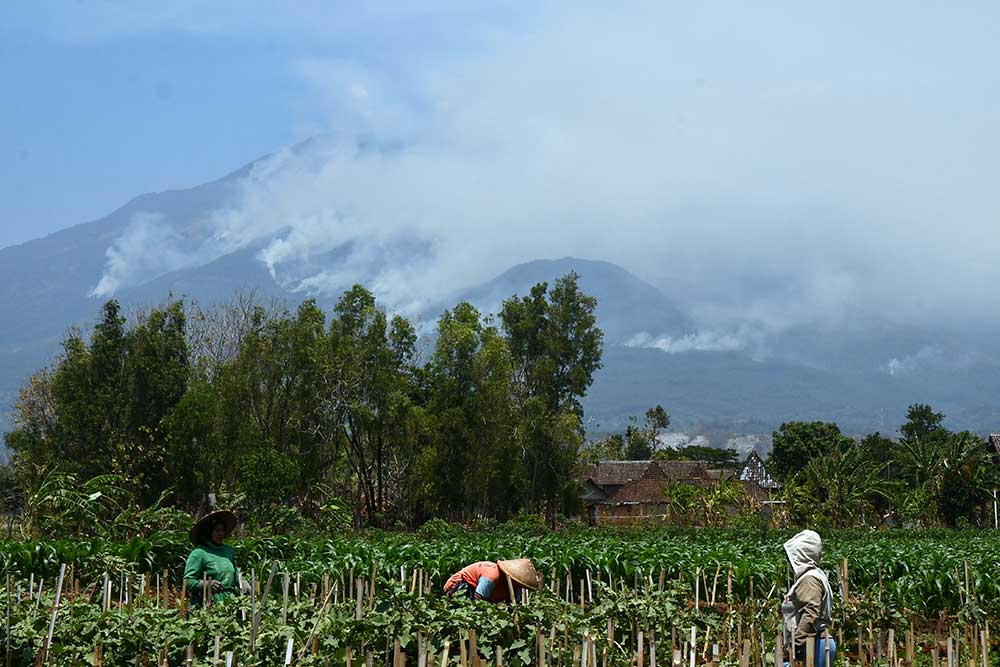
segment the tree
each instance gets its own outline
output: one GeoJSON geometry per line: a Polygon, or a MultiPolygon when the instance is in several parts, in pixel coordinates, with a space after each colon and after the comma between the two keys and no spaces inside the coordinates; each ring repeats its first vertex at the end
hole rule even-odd
{"type": "Polygon", "coordinates": [[[670,423],[670,417],[661,405],[657,405],[646,411],[642,426],[638,425],[636,417],[629,417],[629,424],[624,435],[625,449],[625,457],[629,460],[647,460],[652,458],[653,454],[658,448],[660,431],[669,427],[670,423]]]}
{"type": "Polygon", "coordinates": [[[850,447],[854,443],[851,439],[841,434],[840,429],[835,423],[817,422],[788,422],[781,425],[778,431],[773,432],[772,437],[773,446],[768,461],[768,469],[780,480],[785,481],[804,469],[812,458],[828,454],[836,450],[850,447]]]}
{"type": "Polygon", "coordinates": [[[603,333],[596,325],[596,299],[581,292],[578,286],[579,275],[573,272],[558,279],[549,293],[547,283],[539,283],[533,287],[529,296],[521,299],[514,297],[504,302],[500,316],[515,365],[515,381],[522,396],[539,396],[545,399],[546,408],[554,412],[567,408],[582,416],[580,400],[585,395],[593,380],[593,373],[601,367],[603,333]]]}
{"type": "Polygon", "coordinates": [[[426,480],[426,502],[440,512],[462,519],[477,515],[507,515],[519,509],[523,500],[520,478],[521,462],[514,443],[514,405],[511,391],[512,363],[508,347],[496,328],[470,304],[463,302],[442,314],[438,324],[438,336],[430,366],[432,411],[436,417],[435,433],[430,446],[422,454],[421,476],[426,480]]]}
{"type": "Polygon", "coordinates": [[[416,458],[407,436],[412,409],[413,373],[411,368],[416,338],[412,325],[402,317],[389,318],[377,304],[373,294],[359,284],[342,295],[335,307],[329,330],[321,390],[326,440],[333,445],[325,460],[335,461],[342,450],[354,476],[354,493],[359,511],[355,522],[360,522],[362,508],[369,524],[378,525],[384,523],[393,503],[401,498],[402,480],[407,474],[416,458]]]}
{"type": "Polygon", "coordinates": [[[596,299],[581,292],[578,286],[578,274],[571,273],[558,279],[550,292],[547,283],[536,284],[525,298],[512,297],[503,303],[500,315],[506,340],[512,356],[514,391],[521,422],[518,428],[528,469],[529,497],[535,508],[542,506],[553,524],[556,508],[563,505],[568,486],[573,483],[573,474],[583,437],[581,401],[593,381],[593,375],[601,366],[603,332],[597,327],[595,315],[596,299]]]}
{"type": "Polygon", "coordinates": [[[942,424],[945,416],[941,413],[934,412],[929,404],[911,404],[907,412],[907,422],[900,427],[901,439],[910,441],[918,439],[924,439],[933,434],[943,432],[942,424]]]}
{"type": "MultiPolygon", "coordinates": [[[[888,498],[890,485],[880,474],[886,465],[873,460],[864,448],[856,446],[830,448],[824,455],[810,458],[800,477],[808,490],[808,503],[814,511],[813,520],[819,523],[837,527],[856,525],[860,519],[872,514],[875,508],[872,499],[876,497],[888,498]]],[[[809,515],[807,509],[803,514],[809,515]]]]}
{"type": "Polygon", "coordinates": [[[683,460],[704,461],[714,467],[734,469],[740,466],[739,452],[734,449],[723,449],[710,446],[696,445],[688,445],[683,447],[675,448],[667,447],[656,452],[655,458],[661,460],[683,460]]]}

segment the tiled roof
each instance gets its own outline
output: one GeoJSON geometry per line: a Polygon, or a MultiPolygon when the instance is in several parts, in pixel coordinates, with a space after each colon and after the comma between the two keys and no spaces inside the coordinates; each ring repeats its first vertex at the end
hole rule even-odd
{"type": "Polygon", "coordinates": [[[642,480],[652,461],[602,461],[598,463],[586,466],[582,476],[583,480],[590,480],[598,486],[621,486],[632,480],[642,480]]]}
{"type": "Polygon", "coordinates": [[[705,461],[657,461],[656,463],[663,476],[662,478],[668,480],[679,480],[710,479],[710,474],[708,466],[705,461]]]}
{"type": "Polygon", "coordinates": [[[609,499],[604,502],[610,504],[639,503],[646,504],[665,503],[666,499],[663,492],[664,482],[660,480],[634,480],[625,485],[609,499]]]}

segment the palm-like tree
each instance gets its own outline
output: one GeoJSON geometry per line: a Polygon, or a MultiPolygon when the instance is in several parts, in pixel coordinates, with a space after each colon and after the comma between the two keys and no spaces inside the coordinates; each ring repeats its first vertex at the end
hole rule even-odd
{"type": "Polygon", "coordinates": [[[873,510],[872,499],[878,496],[889,497],[890,484],[881,474],[886,464],[872,460],[862,448],[855,446],[837,448],[825,455],[813,457],[803,472],[803,482],[810,489],[820,511],[834,527],[855,524],[859,517],[873,510]]]}

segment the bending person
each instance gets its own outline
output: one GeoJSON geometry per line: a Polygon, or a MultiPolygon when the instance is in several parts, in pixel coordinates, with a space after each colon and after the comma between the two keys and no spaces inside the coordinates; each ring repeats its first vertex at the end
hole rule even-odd
{"type": "Polygon", "coordinates": [[[822,637],[830,624],[832,616],[832,592],[827,575],[820,567],[822,548],[821,538],[816,532],[805,529],[784,543],[784,548],[795,577],[794,583],[788,591],[781,606],[784,623],[784,644],[786,648],[786,658],[801,661],[806,659],[806,647],[811,641],[815,648],[815,667],[826,667],[826,651],[829,644],[831,666],[836,655],[836,645],[832,637],[822,637]],[[794,643],[794,651],[789,658],[789,649],[794,643]]]}
{"type": "Polygon", "coordinates": [[[522,588],[533,591],[538,590],[542,578],[529,558],[510,560],[501,560],[496,562],[482,561],[470,564],[448,578],[444,586],[444,592],[448,595],[462,595],[470,599],[486,600],[493,603],[514,602],[520,600],[522,588]]]}
{"type": "Polygon", "coordinates": [[[201,605],[206,598],[204,586],[208,583],[213,601],[221,601],[240,592],[238,574],[233,558],[232,548],[224,543],[238,522],[236,515],[229,510],[220,510],[208,514],[198,520],[190,530],[189,538],[194,547],[187,559],[184,574],[184,578],[193,604],[201,605]]]}

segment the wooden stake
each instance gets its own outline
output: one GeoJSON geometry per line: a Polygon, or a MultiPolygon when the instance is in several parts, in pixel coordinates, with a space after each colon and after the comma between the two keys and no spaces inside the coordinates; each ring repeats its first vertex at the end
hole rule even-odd
{"type": "Polygon", "coordinates": [[[290,576],[288,572],[284,572],[282,578],[282,625],[287,625],[287,617],[289,594],[290,576]]]}

